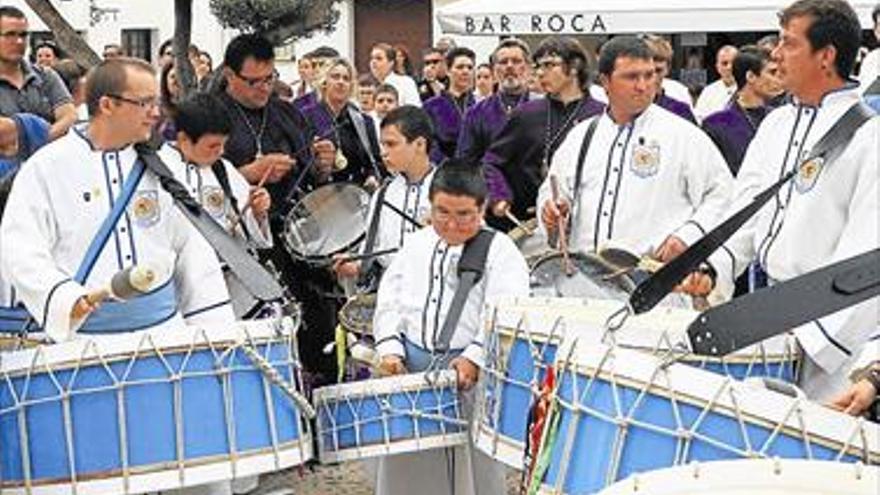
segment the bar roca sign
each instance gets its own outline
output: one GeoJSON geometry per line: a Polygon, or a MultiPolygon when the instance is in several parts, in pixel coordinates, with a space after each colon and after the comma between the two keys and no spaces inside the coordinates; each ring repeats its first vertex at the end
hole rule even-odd
{"type": "Polygon", "coordinates": [[[500,14],[496,15],[463,15],[464,25],[463,34],[479,35],[532,33],[536,34],[547,33],[573,34],[606,33],[608,29],[605,18],[600,14],[560,13],[549,13],[545,14],[513,15],[500,14]]]}

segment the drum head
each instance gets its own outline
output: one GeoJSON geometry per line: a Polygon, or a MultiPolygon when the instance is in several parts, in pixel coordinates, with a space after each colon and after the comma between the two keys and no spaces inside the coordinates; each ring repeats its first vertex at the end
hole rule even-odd
{"type": "Polygon", "coordinates": [[[538,222],[535,217],[523,223],[522,227],[517,227],[511,230],[507,233],[517,246],[525,259],[529,262],[529,266],[533,266],[534,261],[545,255],[551,250],[547,243],[546,237],[538,229],[538,222]]]}
{"type": "Polygon", "coordinates": [[[606,262],[593,254],[570,253],[570,259],[575,271],[570,275],[566,274],[563,265],[563,257],[561,253],[554,253],[541,258],[533,265],[530,277],[530,288],[533,296],[556,297],[568,297],[606,299],[625,301],[629,298],[630,293],[635,289],[636,283],[628,272],[606,262]]]}
{"type": "Polygon", "coordinates": [[[286,218],[284,238],[288,248],[294,257],[310,260],[327,259],[332,255],[351,248],[365,236],[370,198],[369,194],[360,187],[350,184],[341,183],[325,185],[311,192],[291,209],[286,218]]]}
{"type": "Polygon", "coordinates": [[[340,324],[348,331],[355,333],[361,336],[372,336],[372,321],[376,306],[376,293],[367,293],[365,294],[359,294],[349,299],[340,310],[338,315],[340,324]]]}

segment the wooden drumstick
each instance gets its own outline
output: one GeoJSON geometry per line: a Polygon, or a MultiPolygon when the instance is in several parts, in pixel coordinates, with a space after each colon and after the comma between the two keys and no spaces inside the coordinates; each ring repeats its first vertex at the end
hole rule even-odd
{"type": "MultiPolygon", "coordinates": [[[[567,215],[560,215],[558,220],[559,238],[559,250],[561,251],[563,259],[563,268],[566,275],[570,277],[573,273],[573,269],[569,255],[566,229],[567,219],[567,215]]],[[[559,188],[557,176],[551,174],[549,177],[552,197],[554,204],[559,205],[559,188]]]]}
{"type": "MultiPolygon", "coordinates": [[[[230,226],[228,230],[233,231],[243,220],[246,214],[252,206],[252,198],[249,197],[248,201],[234,220],[230,221],[230,226]]],[[[264,172],[254,189],[258,189],[264,186],[275,167],[273,162],[264,172]]]]}
{"type": "Polygon", "coordinates": [[[509,208],[504,211],[505,217],[509,219],[517,227],[523,230],[526,234],[526,235],[530,236],[535,233],[528,227],[511,212],[509,208]]]}

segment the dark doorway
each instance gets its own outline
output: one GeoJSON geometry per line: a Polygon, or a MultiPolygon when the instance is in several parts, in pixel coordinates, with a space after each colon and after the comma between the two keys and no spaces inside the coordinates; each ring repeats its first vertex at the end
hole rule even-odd
{"type": "Polygon", "coordinates": [[[369,71],[369,51],[371,46],[379,41],[391,44],[403,44],[409,52],[412,61],[418,66],[421,51],[432,44],[432,2],[424,0],[356,0],[354,4],[355,10],[355,62],[359,72],[363,73],[369,71]]]}

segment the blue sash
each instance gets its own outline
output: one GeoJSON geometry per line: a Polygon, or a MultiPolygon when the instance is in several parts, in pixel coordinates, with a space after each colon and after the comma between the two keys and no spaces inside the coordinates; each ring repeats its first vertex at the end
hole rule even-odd
{"type": "MultiPolygon", "coordinates": [[[[158,324],[172,317],[177,311],[176,289],[172,278],[162,286],[148,293],[125,302],[105,301],[100,308],[88,317],[78,332],[82,333],[120,333],[134,331],[158,324]]],[[[121,193],[95,235],[86,252],[74,277],[76,283],[83,284],[91,272],[100,254],[129,203],[146,169],[142,161],[138,160],[123,185],[121,193]]],[[[25,308],[20,306],[15,308],[0,307],[0,332],[22,332],[31,318],[25,308]]],[[[30,331],[38,330],[31,326],[30,331]]]]}

